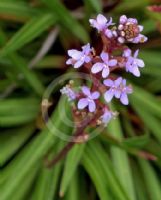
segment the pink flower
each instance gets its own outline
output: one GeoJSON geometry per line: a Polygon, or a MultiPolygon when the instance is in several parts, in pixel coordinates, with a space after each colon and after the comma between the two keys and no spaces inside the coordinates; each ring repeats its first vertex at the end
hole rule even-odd
{"type": "Polygon", "coordinates": [[[140,50],[136,50],[134,54],[134,56],[132,56],[132,51],[130,49],[126,49],[126,51],[125,49],[123,55],[126,59],[127,57],[127,60],[125,64],[126,71],[131,73],[136,76],[139,77],[140,75],[139,67],[143,68],[144,66],[144,61],[141,59],[137,58],[139,51],[140,50]]]}
{"type": "Polygon", "coordinates": [[[109,79],[104,80],[104,82],[103,82],[105,86],[109,87],[109,89],[105,92],[104,97],[107,102],[110,102],[111,101],[113,97],[120,99],[120,100],[124,105],[128,105],[128,99],[127,94],[133,93],[132,92],[132,88],[130,86],[126,86],[126,80],[121,77],[117,78],[117,79],[113,81],[109,79]]]}
{"type": "Polygon", "coordinates": [[[87,86],[83,86],[82,89],[83,94],[87,97],[83,98],[81,98],[78,102],[78,109],[84,109],[85,107],[89,107],[88,108],[90,112],[94,112],[96,109],[96,105],[94,100],[98,99],[100,95],[101,94],[97,91],[91,93],[89,88],[87,86]]]}
{"type": "Polygon", "coordinates": [[[105,78],[109,75],[109,71],[110,73],[109,67],[115,66],[117,64],[117,60],[115,59],[113,59],[109,60],[109,54],[104,52],[102,52],[100,56],[103,62],[98,62],[93,65],[91,69],[92,73],[96,74],[97,73],[101,71],[102,71],[102,77],[105,78]]]}
{"type": "Polygon", "coordinates": [[[68,50],[68,55],[72,58],[69,58],[66,62],[66,64],[71,65],[75,66],[74,67],[74,68],[78,68],[82,66],[85,63],[87,63],[91,61],[91,58],[89,54],[91,53],[92,49],[91,50],[90,45],[88,42],[88,44],[83,46],[82,49],[82,51],[74,50],[76,49],[68,50]]]}
{"type": "Polygon", "coordinates": [[[108,21],[105,16],[101,15],[103,14],[98,14],[97,18],[95,19],[97,20],[93,19],[89,19],[89,21],[92,27],[96,28],[99,32],[101,31],[105,31],[108,26],[113,25],[112,20],[112,19],[111,17],[109,21],[108,21]]]}
{"type": "Polygon", "coordinates": [[[127,42],[138,43],[142,43],[147,41],[147,37],[141,34],[140,32],[142,32],[143,28],[143,26],[139,25],[138,26],[138,22],[137,19],[133,18],[127,18],[126,15],[122,15],[120,18],[120,23],[118,27],[118,41],[121,43],[127,42]]]}

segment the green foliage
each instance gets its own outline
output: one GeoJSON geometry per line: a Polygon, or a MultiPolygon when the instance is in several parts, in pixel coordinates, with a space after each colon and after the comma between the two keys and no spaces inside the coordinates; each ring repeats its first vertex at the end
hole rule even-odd
{"type": "MultiPolygon", "coordinates": [[[[66,1],[52,0],[0,0],[0,66],[0,127],[1,131],[0,136],[0,200],[84,200],[161,200],[161,194],[161,130],[161,56],[161,39],[160,34],[161,28],[161,14],[149,11],[146,7],[154,1],[146,0],[127,1],[129,0],[115,1],[91,0],[78,1],[70,0],[66,1]],[[94,139],[83,144],[76,144],[65,157],[56,165],[50,168],[46,167],[47,160],[54,158],[67,142],[61,141],[62,133],[69,137],[73,133],[71,111],[69,103],[63,98],[59,98],[59,86],[52,91],[48,102],[45,98],[50,94],[44,92],[52,90],[52,85],[47,86],[62,74],[67,74],[65,63],[66,59],[66,52],[68,48],[76,47],[80,48],[83,43],[92,42],[92,44],[97,45],[96,37],[92,35],[87,19],[101,12],[118,19],[120,15],[125,14],[139,19],[139,23],[144,25],[144,33],[148,35],[148,43],[140,45],[140,56],[145,62],[145,68],[141,70],[142,77],[138,78],[128,75],[128,81],[133,86],[134,92],[129,98],[130,102],[129,106],[123,108],[117,101],[112,107],[121,114],[114,120],[94,139]],[[47,108],[49,114],[41,118],[47,108]],[[66,124],[66,116],[70,121],[66,124]]],[[[100,131],[95,129],[96,133],[100,131]]]]}

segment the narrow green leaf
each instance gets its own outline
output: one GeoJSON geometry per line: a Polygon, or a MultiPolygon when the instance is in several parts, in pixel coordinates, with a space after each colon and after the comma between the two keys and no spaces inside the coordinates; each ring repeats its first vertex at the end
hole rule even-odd
{"type": "MultiPolygon", "coordinates": [[[[116,175],[115,170],[114,172],[113,166],[111,160],[109,160],[108,155],[97,142],[91,141],[88,145],[85,150],[85,156],[87,156],[87,158],[91,157],[91,164],[96,170],[99,169],[99,175],[100,177],[102,173],[102,180],[106,186],[116,198],[116,199],[121,200],[129,200],[132,198],[128,197],[128,196],[116,175]]],[[[84,157],[83,158],[84,160],[84,157]]]]}
{"type": "Polygon", "coordinates": [[[98,13],[101,13],[102,11],[102,5],[100,4],[102,4],[100,0],[93,0],[95,1],[91,0],[85,0],[88,1],[89,5],[92,5],[90,6],[94,8],[93,9],[98,13]]]}
{"type": "Polygon", "coordinates": [[[82,25],[81,26],[73,16],[72,18],[72,16],[68,10],[59,0],[50,0],[46,1],[44,0],[40,0],[45,4],[51,9],[58,18],[58,19],[63,26],[68,29],[69,29],[69,31],[83,42],[85,43],[90,41],[88,34],[85,30],[82,25]]]}
{"type": "Polygon", "coordinates": [[[134,90],[134,93],[133,94],[129,96],[130,101],[134,103],[136,102],[134,101],[139,101],[143,108],[145,108],[145,110],[147,110],[152,113],[156,116],[161,117],[161,102],[154,96],[145,90],[139,87],[135,86],[133,86],[134,90]]]}
{"type": "MultiPolygon", "coordinates": [[[[90,158],[89,153],[87,156],[86,153],[83,157],[83,159],[82,163],[86,170],[90,176],[95,185],[97,192],[99,196],[100,200],[108,200],[108,199],[110,200],[110,196],[109,194],[106,186],[105,183],[102,172],[101,173],[101,168],[97,168],[97,164],[90,158]]],[[[98,167],[100,167],[99,164],[98,167]]]]}
{"type": "Polygon", "coordinates": [[[152,114],[147,111],[148,110],[141,105],[139,101],[135,100],[136,101],[131,101],[131,103],[134,109],[138,114],[141,118],[142,120],[146,125],[152,132],[154,135],[159,141],[160,143],[161,141],[161,136],[160,132],[161,128],[160,120],[159,120],[152,115],[152,114]]]}
{"type": "MultiPolygon", "coordinates": [[[[60,114],[58,109],[57,108],[52,117],[53,126],[49,131],[47,128],[45,129],[26,146],[17,157],[19,158],[17,158],[19,162],[16,162],[14,169],[15,170],[11,170],[6,182],[2,192],[1,193],[1,200],[6,200],[11,199],[14,195],[15,190],[18,190],[22,180],[24,180],[25,176],[31,171],[34,166],[37,166],[37,163],[41,163],[42,160],[44,156],[47,152],[58,140],[58,138],[53,136],[56,135],[54,134],[58,135],[59,131],[65,131],[66,135],[69,132],[71,132],[71,128],[68,127],[64,122],[64,114],[60,114]]],[[[61,100],[59,106],[63,107],[63,100],[61,100]]],[[[69,112],[69,107],[66,107],[66,111],[69,112]]],[[[13,165],[12,163],[12,168],[14,165],[14,164],[13,165]]]]}
{"type": "Polygon", "coordinates": [[[65,65],[65,60],[64,56],[55,55],[53,56],[47,56],[45,57],[39,62],[35,65],[35,68],[41,69],[42,68],[54,68],[58,69],[57,68],[59,69],[64,67],[65,65]]]}
{"type": "Polygon", "coordinates": [[[5,162],[18,150],[31,135],[32,134],[35,127],[33,124],[18,128],[16,128],[11,131],[9,130],[4,131],[3,134],[0,135],[0,153],[1,151],[0,158],[0,166],[4,165],[5,162]]]}
{"type": "Polygon", "coordinates": [[[130,138],[128,138],[122,141],[122,145],[126,147],[129,147],[142,148],[146,145],[147,145],[150,139],[149,134],[145,134],[143,135],[130,138]]]}
{"type": "Polygon", "coordinates": [[[134,175],[133,175],[135,186],[137,193],[136,192],[137,198],[137,200],[147,200],[148,198],[148,194],[147,189],[144,182],[143,175],[138,165],[138,163],[134,162],[132,162],[132,170],[134,175]]]}
{"type": "MultiPolygon", "coordinates": [[[[114,168],[117,175],[125,190],[131,199],[134,200],[136,199],[136,197],[133,180],[129,162],[127,153],[123,150],[117,147],[111,147],[111,154],[114,165],[114,168]],[[126,176],[126,180],[125,178],[126,176]]],[[[122,138],[123,136],[123,135],[120,123],[119,117],[116,117],[118,118],[112,121],[111,122],[108,127],[108,131],[113,135],[119,138],[122,138]]]]}
{"type": "Polygon", "coordinates": [[[148,161],[144,160],[141,160],[140,158],[139,162],[142,172],[144,176],[145,182],[146,185],[148,190],[148,194],[150,195],[151,200],[155,199],[156,200],[160,200],[161,198],[161,185],[154,170],[148,161]]]}
{"type": "Polygon", "coordinates": [[[56,20],[52,14],[43,14],[39,16],[37,16],[35,17],[28,22],[10,39],[1,51],[0,54],[2,56],[4,56],[17,50],[24,46],[26,44],[30,42],[37,37],[52,25],[55,24],[56,20]]]}
{"type": "Polygon", "coordinates": [[[65,163],[65,167],[64,169],[62,178],[60,188],[60,196],[64,196],[65,192],[66,192],[70,182],[71,182],[71,180],[76,170],[80,160],[83,152],[84,150],[84,144],[78,144],[74,146],[72,150],[68,153],[65,163]]]}
{"type": "Polygon", "coordinates": [[[68,200],[77,200],[75,199],[79,200],[81,199],[81,195],[80,191],[81,192],[80,188],[80,184],[79,180],[78,173],[75,173],[71,180],[69,187],[69,188],[66,195],[65,194],[65,199],[68,200]]]}
{"type": "Polygon", "coordinates": [[[13,2],[9,1],[8,2],[5,0],[1,0],[0,3],[0,15],[11,15],[12,17],[16,17],[21,19],[22,20],[26,20],[32,17],[33,17],[39,13],[38,10],[35,9],[31,7],[26,3],[24,2],[20,2],[20,1],[15,3],[13,0],[13,2]]]}
{"type": "Polygon", "coordinates": [[[34,181],[38,172],[39,166],[37,166],[33,168],[32,169],[29,174],[26,175],[20,184],[21,188],[20,190],[16,190],[14,193],[14,199],[16,200],[20,200],[25,199],[26,195],[27,197],[29,193],[32,188],[33,183],[34,185],[34,181]]]}
{"type": "MultiPolygon", "coordinates": [[[[45,166],[41,166],[40,172],[39,172],[36,183],[35,182],[35,187],[32,194],[31,195],[31,200],[49,200],[53,200],[55,196],[56,190],[57,192],[58,183],[60,175],[62,168],[62,162],[60,161],[57,165],[50,169],[46,168],[45,166]]],[[[52,155],[53,153],[55,154],[57,150],[59,151],[62,147],[62,142],[60,141],[59,143],[52,148],[52,155]]]]}

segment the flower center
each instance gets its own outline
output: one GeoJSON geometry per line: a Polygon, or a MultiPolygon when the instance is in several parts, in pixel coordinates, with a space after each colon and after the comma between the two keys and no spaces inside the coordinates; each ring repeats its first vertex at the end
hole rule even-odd
{"type": "Polygon", "coordinates": [[[122,36],[126,38],[126,39],[130,39],[134,38],[138,36],[140,32],[139,28],[137,24],[128,23],[124,25],[120,33],[121,35],[122,36]]]}

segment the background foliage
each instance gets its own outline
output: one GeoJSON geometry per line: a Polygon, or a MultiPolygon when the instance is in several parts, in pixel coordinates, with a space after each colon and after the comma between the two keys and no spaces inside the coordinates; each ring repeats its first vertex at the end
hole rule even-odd
{"type": "MultiPolygon", "coordinates": [[[[137,0],[133,1],[125,0],[120,1],[108,0],[86,0],[82,1],[68,0],[61,1],[57,0],[0,0],[0,99],[0,196],[0,200],[56,200],[60,199],[69,200],[97,200],[161,200],[161,194],[161,97],[161,39],[160,35],[161,27],[161,13],[151,12],[146,7],[159,1],[150,0],[137,0]],[[50,169],[45,168],[44,161],[47,155],[53,157],[66,143],[53,135],[44,125],[41,113],[41,101],[45,89],[52,80],[67,72],[67,67],[65,66],[66,52],[68,48],[79,48],[82,44],[90,41],[93,45],[97,45],[96,37],[89,26],[88,18],[103,12],[107,16],[111,16],[117,20],[123,14],[138,18],[139,22],[144,25],[144,34],[149,36],[149,41],[145,44],[136,46],[141,49],[140,53],[145,62],[146,66],[142,71],[142,78],[135,78],[130,75],[127,77],[134,87],[134,92],[130,97],[130,105],[124,108],[118,102],[114,105],[120,113],[119,117],[111,122],[104,132],[88,143],[74,146],[66,158],[60,161],[57,165],[50,169]]],[[[58,113],[57,104],[68,112],[71,108],[63,106],[63,101],[60,99],[59,89],[52,94],[51,119],[56,127],[70,135],[72,130],[63,123],[63,114],[58,113]]]]}

